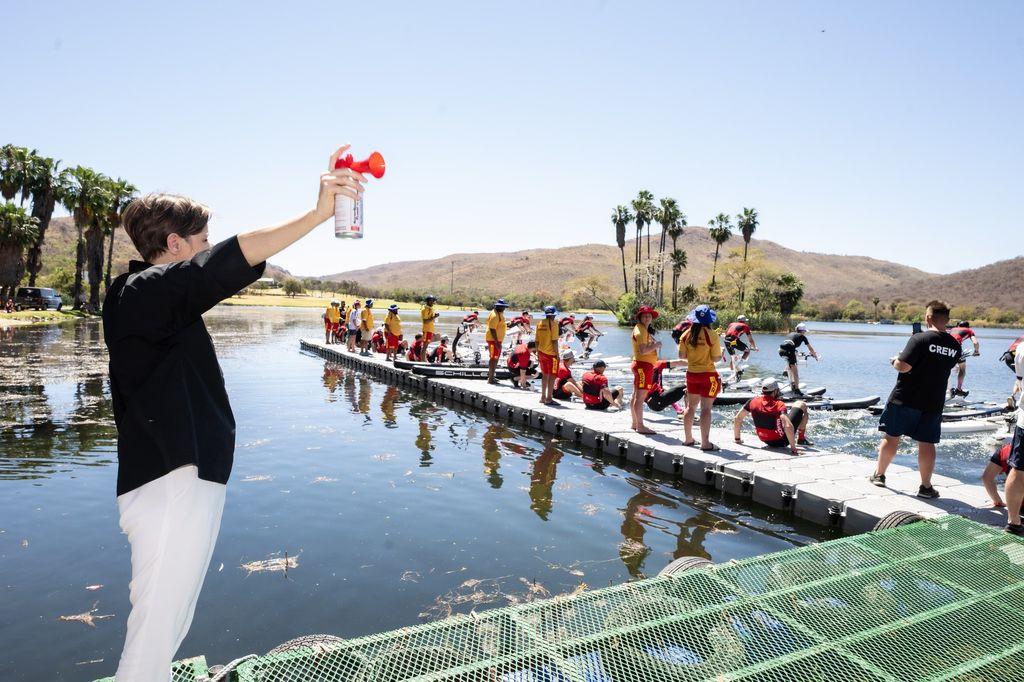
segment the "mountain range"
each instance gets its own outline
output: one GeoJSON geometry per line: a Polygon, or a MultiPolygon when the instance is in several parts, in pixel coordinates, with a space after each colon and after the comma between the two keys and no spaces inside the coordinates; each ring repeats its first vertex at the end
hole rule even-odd
{"type": "MultiPolygon", "coordinates": [[[[1024,255],[973,269],[942,275],[871,257],[824,254],[794,250],[771,241],[753,238],[749,248],[760,252],[766,262],[796,274],[804,283],[806,300],[817,304],[831,302],[842,306],[854,298],[869,306],[872,297],[879,296],[883,310],[893,300],[921,304],[936,297],[956,306],[992,307],[1024,313],[1024,301],[1019,288],[1024,279],[1024,255]]],[[[622,269],[620,251],[615,245],[587,244],[553,249],[534,249],[485,253],[457,253],[430,260],[405,261],[317,276],[319,280],[348,280],[376,288],[432,290],[440,294],[451,290],[480,292],[500,296],[514,296],[518,293],[561,295],[571,279],[600,276],[614,292],[622,291],[622,269]]],[[[687,252],[688,264],[680,278],[680,286],[705,284],[711,276],[715,244],[704,227],[687,227],[677,246],[687,252]]],[[[54,218],[43,243],[44,274],[58,262],[74,261],[75,228],[69,217],[54,218]]],[[[139,257],[123,229],[115,237],[114,274],[126,271],[128,261],[139,257]]],[[[730,249],[743,247],[742,237],[736,236],[722,246],[718,273],[730,249]]],[[[292,275],[287,270],[268,263],[267,276],[281,278],[292,275]]],[[[635,240],[627,240],[625,250],[628,267],[635,247],[635,240]]],[[[661,234],[651,234],[651,248],[656,251],[661,234]]],[[[646,255],[647,236],[640,241],[646,255]]],[[[314,277],[303,273],[299,278],[314,277]]]]}

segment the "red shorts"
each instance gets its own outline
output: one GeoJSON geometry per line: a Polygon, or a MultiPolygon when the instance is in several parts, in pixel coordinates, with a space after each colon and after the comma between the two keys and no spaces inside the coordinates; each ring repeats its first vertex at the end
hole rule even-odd
{"type": "Polygon", "coordinates": [[[387,351],[396,350],[399,342],[399,336],[392,334],[388,332],[385,332],[385,338],[387,351]]]}
{"type": "Polygon", "coordinates": [[[650,391],[653,387],[653,381],[654,367],[652,363],[636,361],[633,361],[631,366],[634,377],[634,390],[645,390],[650,391]]]}
{"type": "Polygon", "coordinates": [[[325,319],[325,331],[337,331],[340,323],[335,323],[325,319]]]}
{"type": "Polygon", "coordinates": [[[425,345],[430,343],[434,335],[432,331],[423,331],[422,334],[422,340],[425,345]]]}
{"type": "Polygon", "coordinates": [[[686,372],[686,390],[688,395],[697,395],[704,397],[713,398],[717,396],[721,389],[720,377],[716,371],[710,372],[686,372]]]}
{"type": "Polygon", "coordinates": [[[487,343],[489,354],[489,360],[499,360],[501,353],[501,343],[488,338],[487,343]]]}
{"type": "Polygon", "coordinates": [[[542,375],[552,375],[556,373],[557,367],[557,357],[538,351],[537,355],[538,355],[539,364],[542,375]]]}

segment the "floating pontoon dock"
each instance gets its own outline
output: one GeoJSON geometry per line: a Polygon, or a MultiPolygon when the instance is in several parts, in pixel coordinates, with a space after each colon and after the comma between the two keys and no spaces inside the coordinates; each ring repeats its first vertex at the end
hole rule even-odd
{"type": "Polygon", "coordinates": [[[304,338],[299,347],[332,361],[367,372],[400,386],[415,389],[438,401],[452,401],[484,412],[494,418],[535,428],[582,444],[609,456],[614,456],[664,472],[781,510],[787,510],[799,518],[854,534],[872,529],[879,520],[896,511],[911,511],[928,519],[954,513],[987,524],[1004,525],[1006,511],[983,508],[989,499],[982,486],[935,474],[932,481],[942,497],[930,501],[915,497],[921,479],[915,469],[893,464],[887,472],[887,488],[876,487],[867,481],[875,462],[861,456],[808,448],[799,456],[790,455],[787,449],[759,447],[749,425],[744,432],[745,444],[734,444],[731,429],[713,428],[711,440],[722,448],[716,452],[703,452],[699,448],[682,445],[682,425],[678,420],[648,414],[646,424],[658,433],[646,437],[631,430],[629,411],[609,412],[585,410],[581,403],[560,403],[557,407],[539,405],[537,393],[517,390],[507,382],[494,386],[480,380],[424,377],[394,366],[380,355],[363,356],[304,338]]]}

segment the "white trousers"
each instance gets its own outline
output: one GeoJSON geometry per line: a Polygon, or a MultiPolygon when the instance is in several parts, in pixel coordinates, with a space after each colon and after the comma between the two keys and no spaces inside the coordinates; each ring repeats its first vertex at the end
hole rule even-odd
{"type": "Polygon", "coordinates": [[[189,628],[219,530],[227,486],[199,479],[196,466],[184,466],[117,498],[121,528],[128,535],[131,551],[130,614],[127,621],[127,635],[115,678],[117,682],[164,682],[170,679],[171,662],[189,628]]]}

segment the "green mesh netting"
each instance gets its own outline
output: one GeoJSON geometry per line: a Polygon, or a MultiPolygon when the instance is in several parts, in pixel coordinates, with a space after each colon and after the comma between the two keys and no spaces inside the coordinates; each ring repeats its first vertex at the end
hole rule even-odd
{"type": "Polygon", "coordinates": [[[919,523],[673,575],[412,627],[352,640],[300,647],[243,661],[230,675],[239,682],[385,682],[401,680],[479,682],[608,682],[695,681],[806,682],[946,680],[973,682],[1023,679],[1024,651],[1019,629],[1024,618],[1024,541],[1001,530],[952,516],[927,523],[919,523]]]}

